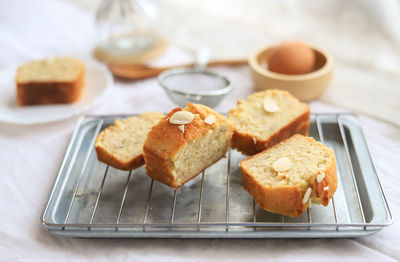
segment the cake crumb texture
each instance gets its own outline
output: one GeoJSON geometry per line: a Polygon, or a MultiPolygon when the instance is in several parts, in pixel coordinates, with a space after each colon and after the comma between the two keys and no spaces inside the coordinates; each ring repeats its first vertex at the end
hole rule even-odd
{"type": "Polygon", "coordinates": [[[309,205],[308,201],[303,203],[304,196],[310,187],[311,193],[309,199],[314,203],[322,204],[327,206],[335,191],[337,186],[336,162],[333,150],[318,142],[312,138],[299,135],[295,135],[290,138],[283,141],[273,147],[240,162],[240,166],[242,170],[242,180],[244,188],[249,192],[261,207],[269,211],[286,215],[295,216],[301,215],[309,205]],[[288,158],[291,163],[290,168],[282,172],[278,172],[273,168],[274,164],[282,158],[288,158]],[[320,174],[324,174],[322,181],[320,174]]]}

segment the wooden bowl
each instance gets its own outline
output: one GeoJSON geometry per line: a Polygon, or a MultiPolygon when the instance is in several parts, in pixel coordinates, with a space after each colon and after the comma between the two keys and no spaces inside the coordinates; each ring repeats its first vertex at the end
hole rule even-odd
{"type": "Polygon", "coordinates": [[[288,91],[302,101],[309,101],[320,96],[328,86],[332,77],[334,61],[332,57],[326,52],[311,46],[314,51],[316,56],[316,62],[312,72],[305,74],[291,75],[272,72],[267,69],[267,61],[269,52],[276,46],[268,46],[270,47],[265,47],[258,50],[251,55],[249,59],[249,65],[251,69],[251,73],[254,84],[257,91],[260,91],[268,89],[280,89],[288,91]]]}

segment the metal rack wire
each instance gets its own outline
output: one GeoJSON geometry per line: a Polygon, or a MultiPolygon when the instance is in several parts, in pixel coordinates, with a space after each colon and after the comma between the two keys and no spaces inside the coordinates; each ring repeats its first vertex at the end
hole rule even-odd
{"type": "MultiPolygon", "coordinates": [[[[361,222],[354,222],[348,223],[340,221],[336,207],[334,196],[331,200],[332,212],[335,223],[322,223],[313,221],[312,213],[308,207],[307,212],[307,222],[287,222],[285,216],[281,215],[279,222],[271,221],[257,221],[256,211],[258,206],[254,200],[252,202],[252,221],[246,221],[234,222],[230,220],[230,202],[231,188],[230,184],[231,178],[231,152],[229,149],[227,155],[225,205],[225,220],[214,222],[202,222],[202,214],[204,194],[204,183],[207,171],[202,171],[201,176],[199,198],[196,222],[175,222],[175,211],[179,189],[173,189],[173,196],[170,211],[170,218],[168,222],[148,222],[154,184],[154,180],[150,178],[151,180],[147,196],[145,207],[145,213],[142,221],[138,223],[120,223],[121,217],[123,212],[130,183],[135,180],[135,171],[129,171],[124,185],[121,191],[123,192],[116,220],[105,223],[94,223],[99,204],[102,196],[105,183],[110,167],[107,165],[97,192],[97,196],[91,211],[90,220],[86,223],[76,223],[70,220],[71,211],[77,198],[77,194],[86,170],[88,161],[91,155],[94,151],[93,149],[96,137],[104,125],[104,121],[101,117],[96,124],[90,144],[87,149],[82,169],[78,177],[77,182],[72,190],[72,194],[63,223],[51,223],[45,220],[45,216],[48,209],[49,203],[47,205],[41,222],[47,226],[54,226],[65,232],[69,228],[76,228],[88,231],[99,228],[110,228],[116,232],[123,228],[139,228],[145,233],[148,227],[157,228],[166,228],[172,232],[181,228],[189,228],[194,227],[199,231],[204,227],[225,227],[225,233],[238,227],[247,227],[254,231],[261,229],[265,230],[278,227],[285,230],[290,230],[294,228],[301,228],[308,230],[321,228],[339,231],[348,227],[359,230],[367,231],[369,228],[374,229],[388,225],[392,222],[392,215],[385,196],[382,189],[381,190],[387,216],[387,220],[380,223],[372,223],[366,220],[355,173],[352,161],[344,122],[343,115],[336,115],[336,122],[337,126],[340,131],[340,139],[345,152],[345,158],[349,167],[357,201],[361,222]]],[[[319,140],[325,144],[325,140],[320,115],[314,115],[312,120],[318,132],[319,140]]],[[[382,187],[378,177],[377,182],[380,190],[382,187]]]]}

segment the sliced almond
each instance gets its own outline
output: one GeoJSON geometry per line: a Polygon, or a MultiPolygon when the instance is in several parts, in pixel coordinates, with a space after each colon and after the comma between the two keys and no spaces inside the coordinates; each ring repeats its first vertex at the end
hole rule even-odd
{"type": "Polygon", "coordinates": [[[177,127],[182,131],[180,132],[184,133],[184,125],[181,125],[177,127]]]}
{"type": "Polygon", "coordinates": [[[280,172],[287,171],[291,166],[291,162],[289,158],[287,157],[283,157],[274,162],[272,166],[273,168],[276,172],[280,172]]]}
{"type": "Polygon", "coordinates": [[[302,202],[302,204],[306,204],[309,199],[309,198],[311,194],[312,190],[311,188],[307,188],[307,189],[304,195],[302,202]]]}
{"type": "Polygon", "coordinates": [[[328,191],[329,190],[329,186],[325,186],[323,189],[325,190],[323,191],[328,191]]]}
{"type": "Polygon", "coordinates": [[[210,125],[212,125],[216,120],[216,119],[215,115],[209,114],[211,115],[209,115],[205,118],[204,122],[210,125]]]}
{"type": "Polygon", "coordinates": [[[193,120],[194,116],[191,112],[185,111],[179,111],[177,112],[176,112],[170,117],[169,122],[172,124],[182,125],[191,123],[193,120]]]}
{"type": "Polygon", "coordinates": [[[273,113],[279,111],[280,108],[279,107],[273,100],[269,99],[265,99],[264,102],[264,110],[269,113],[273,113]]]}
{"type": "Polygon", "coordinates": [[[319,183],[325,178],[325,173],[324,172],[320,172],[322,173],[318,174],[316,178],[318,184],[319,183]]]}
{"type": "Polygon", "coordinates": [[[256,137],[252,137],[253,143],[256,144],[257,142],[257,141],[256,137]]]}

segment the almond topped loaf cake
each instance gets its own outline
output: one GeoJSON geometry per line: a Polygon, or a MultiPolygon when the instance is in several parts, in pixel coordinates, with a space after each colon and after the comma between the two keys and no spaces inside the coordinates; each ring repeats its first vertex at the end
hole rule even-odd
{"type": "Polygon", "coordinates": [[[285,140],[266,150],[247,159],[240,162],[240,166],[242,171],[242,180],[243,186],[262,208],[271,212],[294,216],[298,216],[302,214],[309,205],[309,201],[327,206],[329,202],[336,190],[337,186],[336,162],[333,150],[320,143],[315,141],[313,138],[300,135],[295,135],[290,138],[285,140]]]}
{"type": "Polygon", "coordinates": [[[173,188],[178,188],[208,167],[223,157],[224,157],[229,147],[232,135],[232,127],[227,119],[210,108],[204,105],[188,103],[186,109],[175,108],[155,126],[153,126],[147,137],[143,147],[146,171],[149,176],[173,188]]]}
{"type": "Polygon", "coordinates": [[[51,104],[66,103],[71,103],[79,100],[83,92],[85,81],[85,67],[84,63],[76,59],[68,57],[62,58],[50,58],[34,61],[21,65],[17,70],[17,74],[15,79],[17,86],[17,101],[19,105],[51,104]]]}
{"type": "Polygon", "coordinates": [[[228,118],[231,122],[234,128],[234,133],[232,141],[232,147],[237,149],[247,155],[253,155],[295,134],[308,135],[310,112],[309,107],[287,92],[279,90],[265,90],[267,91],[258,92],[251,95],[244,101],[239,101],[237,107],[229,111],[228,118]]]}
{"type": "Polygon", "coordinates": [[[95,149],[99,160],[118,169],[125,170],[130,170],[138,167],[144,164],[143,153],[143,144],[149,131],[153,125],[157,124],[165,115],[161,113],[153,112],[148,112],[140,115],[140,117],[132,116],[121,121],[120,119],[115,120],[115,123],[99,133],[95,143],[95,149]]]}

